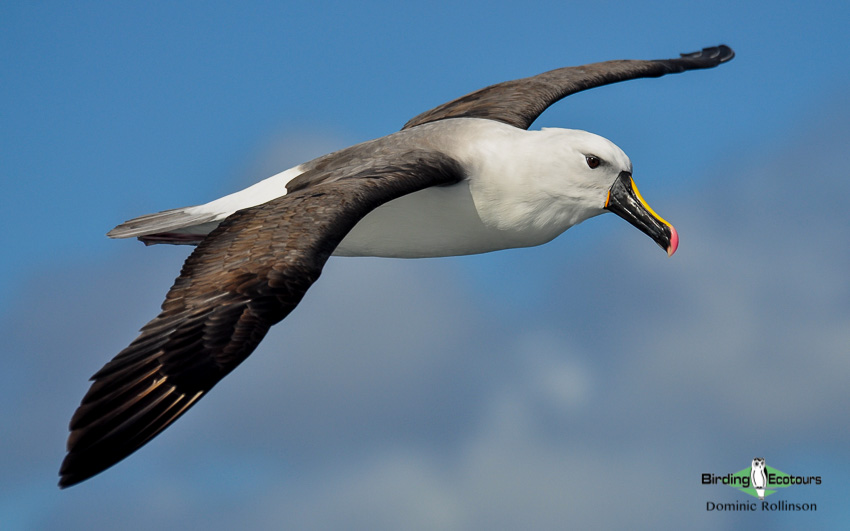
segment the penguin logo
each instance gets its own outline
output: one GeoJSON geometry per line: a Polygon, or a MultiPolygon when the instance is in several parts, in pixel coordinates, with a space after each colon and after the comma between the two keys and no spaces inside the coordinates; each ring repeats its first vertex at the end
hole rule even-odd
{"type": "Polygon", "coordinates": [[[750,472],[751,484],[755,489],[758,496],[759,500],[764,500],[764,493],[767,482],[765,470],[765,459],[757,457],[752,460],[751,473],[750,472]]]}

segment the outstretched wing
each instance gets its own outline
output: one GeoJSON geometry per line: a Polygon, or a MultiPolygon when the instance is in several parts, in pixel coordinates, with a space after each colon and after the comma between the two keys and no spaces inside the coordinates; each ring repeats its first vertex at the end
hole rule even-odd
{"type": "Polygon", "coordinates": [[[403,129],[443,119],[464,117],[489,119],[503,122],[526,130],[544,110],[557,101],[571,94],[604,85],[637,78],[656,77],[688,70],[711,68],[734,58],[734,51],[726,45],[703,49],[699,52],[682,54],[680,58],[661,60],[615,60],[573,67],[561,68],[530,77],[501,83],[478,90],[418,115],[406,123],[403,129]]]}
{"type": "Polygon", "coordinates": [[[68,453],[60,469],[60,487],[70,486],[103,471],[144,445],[184,413],[254,350],[271,326],[284,318],[300,301],[339,242],[364,215],[385,202],[429,186],[454,183],[463,178],[460,166],[446,155],[434,152],[409,152],[392,160],[376,159],[370,167],[352,172],[341,167],[317,184],[231,215],[197,247],[186,261],[181,272],[162,305],[162,313],[142,328],[140,336],[91,378],[94,382],[71,420],[68,453]]]}

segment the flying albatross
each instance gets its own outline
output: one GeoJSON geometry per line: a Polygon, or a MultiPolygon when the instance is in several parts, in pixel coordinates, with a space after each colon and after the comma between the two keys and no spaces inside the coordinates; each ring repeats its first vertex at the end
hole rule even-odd
{"type": "Polygon", "coordinates": [[[622,150],[606,139],[584,131],[551,128],[529,131],[529,127],[548,106],[573,93],[620,81],[715,67],[734,58],[734,52],[724,45],[666,60],[617,60],[560,69],[483,88],[412,118],[399,132],[349,147],[291,168],[243,190],[200,206],[170,210],[129,220],[107,233],[112,238],[135,237],[146,243],[197,244],[164,301],[161,313],[142,328],[139,336],[92,377],[93,383],[73,416],[59,484],[62,488],[84,481],[133,453],[174,422],[255,349],[271,326],[285,318],[295,308],[331,256],[433,257],[480,253],[509,248],[535,246],[550,241],[570,227],[606,211],[614,212],[652,238],[671,256],[679,243],[675,229],[646,204],[632,181],[632,164],[622,150]]]}

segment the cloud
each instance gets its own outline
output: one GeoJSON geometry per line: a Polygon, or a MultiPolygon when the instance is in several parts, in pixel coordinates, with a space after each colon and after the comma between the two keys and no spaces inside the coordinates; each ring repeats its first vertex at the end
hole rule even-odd
{"type": "MultiPolygon", "coordinates": [[[[499,527],[625,527],[640,522],[651,528],[688,520],[696,529],[745,522],[748,516],[705,513],[705,500],[727,499],[722,488],[698,485],[700,473],[738,471],[758,452],[787,473],[804,463],[827,468],[831,459],[848,460],[845,418],[849,299],[846,279],[848,224],[841,222],[849,184],[837,168],[847,167],[845,115],[839,114],[801,130],[780,150],[748,154],[717,169],[711,187],[677,199],[681,207],[665,212],[683,235],[679,253],[670,261],[641,234],[612,217],[578,228],[605,236],[604,247],[570,235],[550,245],[486,258],[406,261],[334,258],[298,309],[272,332],[255,354],[159,439],[104,474],[61,493],[53,487],[68,417],[85,389],[84,379],[135,336],[134,331],[153,315],[186,250],[133,247],[106,261],[35,272],[3,323],[9,357],[0,390],[4,403],[17,405],[4,413],[4,424],[15,427],[0,443],[6,461],[0,487],[13,500],[30,500],[1,510],[34,526],[146,528],[181,524],[226,529],[237,525],[262,528],[481,529],[499,527]]],[[[800,496],[826,501],[829,495],[809,489],[800,496]]],[[[788,521],[768,515],[759,521],[780,527],[788,521]]]]}

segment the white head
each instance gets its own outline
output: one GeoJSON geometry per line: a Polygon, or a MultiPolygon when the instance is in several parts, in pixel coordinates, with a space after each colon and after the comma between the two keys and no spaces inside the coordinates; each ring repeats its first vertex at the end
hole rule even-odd
{"type": "Polygon", "coordinates": [[[535,142],[539,147],[540,151],[537,161],[540,166],[535,168],[535,178],[538,189],[548,194],[560,204],[571,209],[575,218],[574,224],[604,212],[609,190],[622,172],[632,173],[632,164],[628,156],[616,145],[608,139],[586,131],[554,128],[543,128],[535,142]]]}
{"type": "Polygon", "coordinates": [[[570,227],[608,210],[613,211],[650,236],[672,255],[679,240],[672,226],[655,214],[641,198],[631,178],[632,166],[630,159],[617,145],[602,137],[585,131],[554,128],[545,128],[539,131],[527,131],[520,142],[515,142],[504,156],[496,156],[500,178],[489,182],[485,191],[492,209],[481,217],[485,222],[503,230],[532,234],[542,240],[531,244],[541,243],[558,235],[570,227]]]}
{"type": "Polygon", "coordinates": [[[501,229],[515,228],[531,225],[537,230],[547,227],[558,228],[557,234],[590,217],[603,213],[607,193],[621,171],[631,172],[631,162],[622,150],[607,139],[585,131],[553,128],[525,131],[490,145],[492,151],[482,158],[488,167],[485,171],[499,177],[483,179],[477,182],[481,193],[487,197],[489,206],[498,208],[490,220],[501,229]]]}

